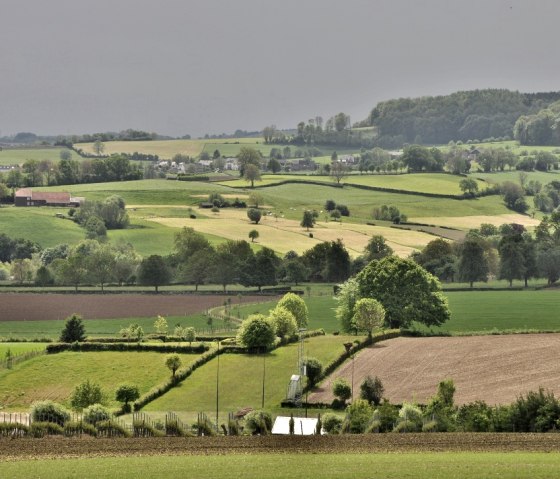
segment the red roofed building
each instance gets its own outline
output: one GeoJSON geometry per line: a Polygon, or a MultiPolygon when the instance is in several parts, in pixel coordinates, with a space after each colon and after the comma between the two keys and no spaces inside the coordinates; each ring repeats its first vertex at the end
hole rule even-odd
{"type": "Polygon", "coordinates": [[[16,191],[15,196],[15,206],[58,206],[62,207],[75,206],[79,206],[83,199],[84,198],[71,197],[70,193],[66,192],[34,192],[29,188],[24,188],[16,191]]]}

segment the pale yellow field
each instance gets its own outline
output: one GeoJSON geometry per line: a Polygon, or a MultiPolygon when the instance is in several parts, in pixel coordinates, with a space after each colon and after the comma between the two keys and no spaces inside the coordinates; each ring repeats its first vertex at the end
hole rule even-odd
{"type": "Polygon", "coordinates": [[[290,250],[301,253],[324,241],[332,241],[340,238],[351,255],[355,257],[360,255],[372,235],[383,235],[388,243],[399,256],[407,256],[413,251],[421,248],[435,238],[425,233],[358,224],[330,222],[320,222],[308,232],[300,226],[298,221],[270,216],[263,216],[258,226],[248,221],[245,211],[221,209],[219,213],[213,214],[204,219],[176,218],[145,218],[169,227],[180,228],[186,226],[191,227],[200,232],[235,240],[243,239],[248,240],[248,235],[251,230],[257,229],[260,235],[257,242],[282,254],[290,250]],[[309,238],[309,233],[313,233],[313,238],[309,238]]]}
{"type": "Polygon", "coordinates": [[[462,229],[472,229],[477,228],[484,223],[491,224],[498,226],[505,224],[515,223],[523,225],[530,228],[537,226],[541,221],[528,216],[517,214],[502,214],[504,215],[487,216],[483,215],[475,216],[449,217],[419,217],[409,218],[409,221],[440,226],[445,226],[462,229]]]}

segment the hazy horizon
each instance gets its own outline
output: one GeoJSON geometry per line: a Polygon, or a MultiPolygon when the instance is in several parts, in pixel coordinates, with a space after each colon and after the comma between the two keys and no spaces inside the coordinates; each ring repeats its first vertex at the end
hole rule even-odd
{"type": "Polygon", "coordinates": [[[0,79],[0,137],[27,130],[41,135],[76,134],[135,128],[172,136],[231,133],[237,129],[254,131],[272,123],[284,130],[318,115],[325,119],[341,111],[350,115],[353,122],[364,119],[379,101],[403,97],[436,96],[463,90],[502,88],[524,92],[559,91],[560,61],[556,53],[555,24],[560,12],[560,1],[478,0],[467,2],[428,0],[422,2],[379,0],[352,0],[343,3],[330,0],[288,0],[278,3],[256,0],[223,1],[213,0],[167,0],[159,5],[145,0],[54,0],[43,2],[0,0],[4,20],[0,35],[0,57],[3,69],[0,79]]]}

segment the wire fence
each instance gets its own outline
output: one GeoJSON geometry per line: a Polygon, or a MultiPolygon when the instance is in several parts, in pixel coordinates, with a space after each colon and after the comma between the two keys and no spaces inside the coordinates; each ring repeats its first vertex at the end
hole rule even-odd
{"type": "Polygon", "coordinates": [[[11,369],[18,364],[27,360],[41,355],[46,354],[46,350],[34,350],[18,354],[5,356],[3,359],[0,359],[0,369],[11,369]]]}

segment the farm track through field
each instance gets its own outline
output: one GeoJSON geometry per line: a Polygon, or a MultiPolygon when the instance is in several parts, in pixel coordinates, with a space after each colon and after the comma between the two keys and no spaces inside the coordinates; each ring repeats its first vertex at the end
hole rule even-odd
{"type": "MultiPolygon", "coordinates": [[[[205,311],[210,308],[223,305],[224,301],[236,295],[211,295],[175,294],[171,295],[137,294],[46,294],[21,293],[8,293],[0,295],[0,321],[25,321],[48,320],[61,320],[74,313],[78,313],[85,319],[105,319],[131,317],[149,317],[159,315],[189,315],[205,311]]],[[[263,301],[269,301],[274,297],[253,295],[232,298],[234,303],[255,303],[263,301]]]]}
{"type": "Polygon", "coordinates": [[[277,454],[298,453],[306,454],[310,453],[327,454],[410,452],[560,452],[560,434],[494,433],[445,433],[403,434],[389,433],[385,434],[331,436],[266,436],[170,438],[76,438],[53,437],[40,439],[24,438],[12,440],[8,438],[0,438],[0,449],[2,453],[0,460],[21,460],[35,458],[54,458],[155,455],[215,455],[273,453],[277,454]]]}
{"type": "Polygon", "coordinates": [[[490,404],[507,404],[515,401],[518,396],[542,387],[555,393],[560,393],[560,366],[558,362],[558,352],[560,348],[560,334],[521,334],[517,335],[499,335],[463,337],[399,338],[381,342],[363,350],[356,355],[354,363],[347,361],[321,384],[309,397],[310,402],[330,403],[333,399],[332,382],[339,377],[343,377],[350,383],[354,377],[354,392],[358,395],[360,385],[367,376],[379,376],[385,388],[384,396],[392,402],[415,401],[424,404],[436,393],[438,382],[451,378],[456,386],[455,403],[460,404],[483,400],[490,404]]]}

